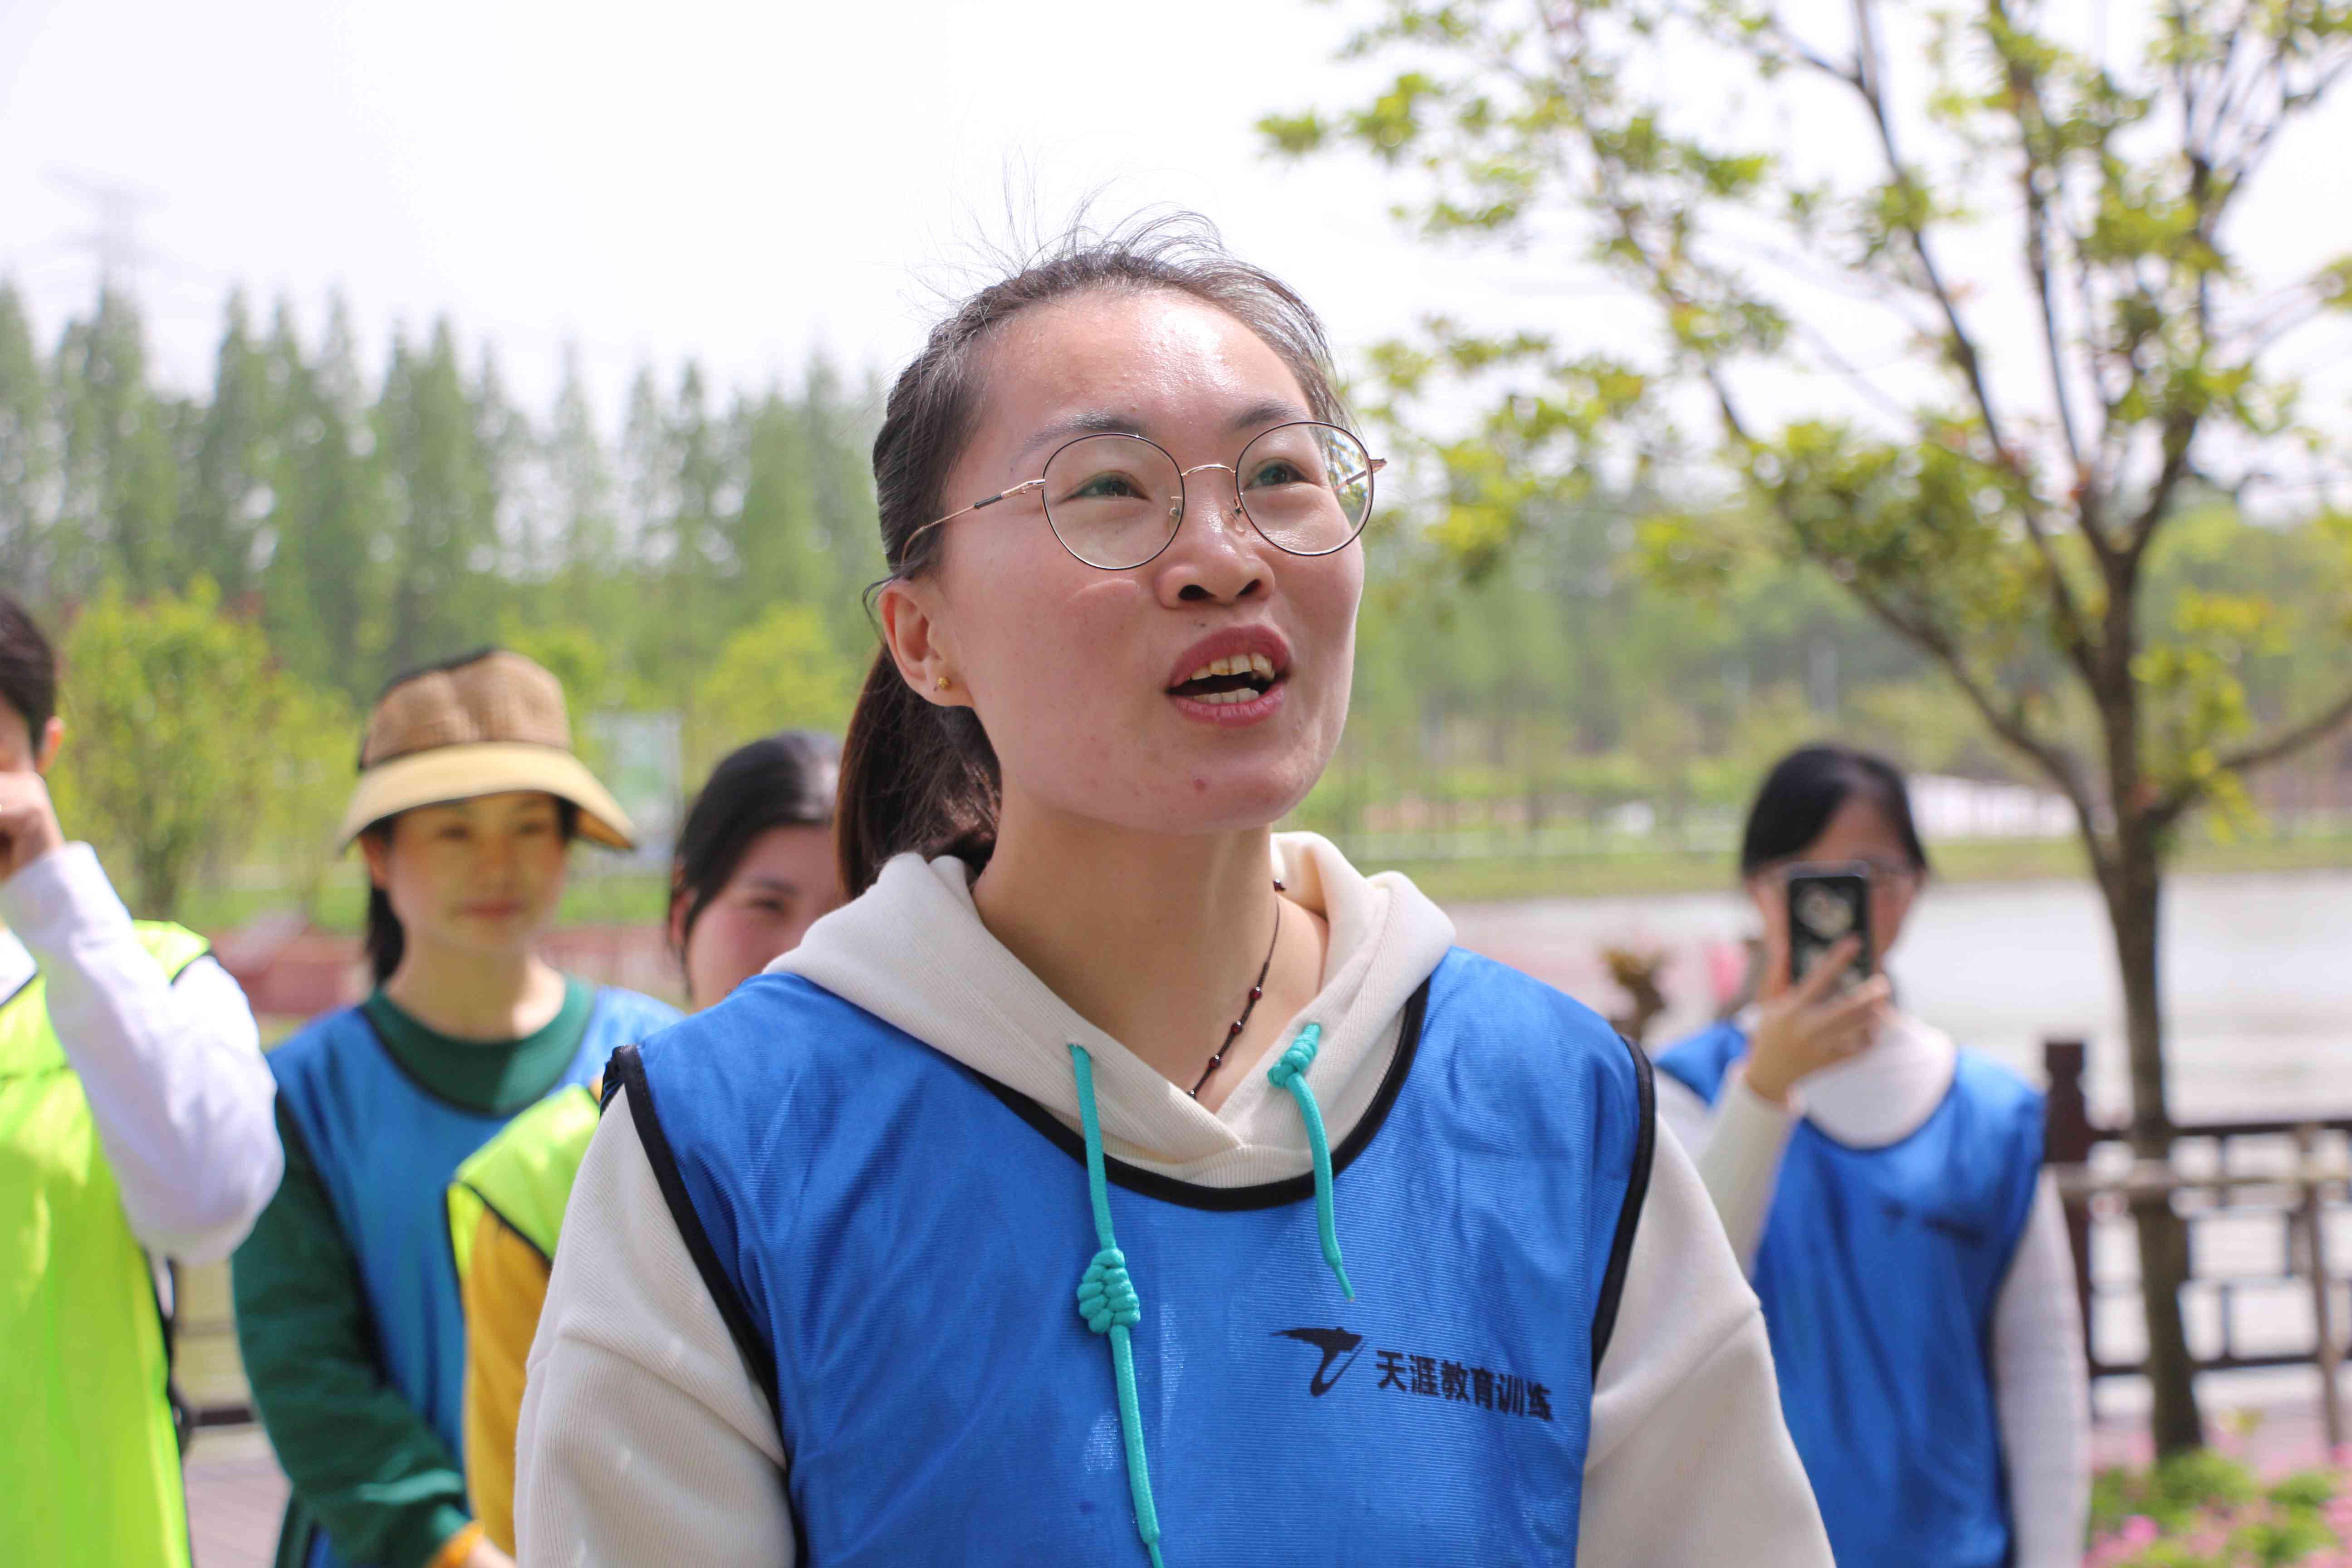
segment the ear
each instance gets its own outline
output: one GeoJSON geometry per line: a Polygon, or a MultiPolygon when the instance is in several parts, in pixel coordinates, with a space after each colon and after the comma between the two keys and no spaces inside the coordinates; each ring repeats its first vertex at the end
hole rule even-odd
{"type": "Polygon", "coordinates": [[[921,698],[939,706],[970,706],[970,696],[958,672],[949,628],[940,612],[936,593],[927,584],[895,578],[881,588],[875,605],[886,644],[903,679],[921,698]],[[943,689],[940,683],[943,678],[950,683],[943,689]]]}
{"type": "Polygon", "coordinates": [[[62,719],[53,716],[46,722],[34,748],[34,769],[37,773],[46,776],[53,767],[62,747],[65,730],[62,719]]]}
{"type": "Polygon", "coordinates": [[[369,831],[362,834],[358,841],[365,859],[372,883],[378,889],[385,888],[388,878],[388,829],[382,831],[369,831]]]}
{"type": "Polygon", "coordinates": [[[684,888],[674,889],[670,901],[667,923],[668,941],[671,948],[682,960],[686,950],[686,919],[689,900],[684,888]]]}

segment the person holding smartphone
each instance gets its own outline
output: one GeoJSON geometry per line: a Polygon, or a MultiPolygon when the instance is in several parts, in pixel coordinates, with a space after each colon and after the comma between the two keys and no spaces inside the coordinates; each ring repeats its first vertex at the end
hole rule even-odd
{"type": "Polygon", "coordinates": [[[2089,1503],[2087,1379],[2063,1210],[2042,1166],[2043,1106],[2038,1090],[1897,1006],[1884,966],[1929,871],[1901,773],[1883,758],[1840,745],[1813,745],[1790,753],[1769,774],[1746,821],[1740,872],[1764,925],[1763,966],[1755,1004],[1657,1058],[1660,1114],[1689,1150],[1763,1304],[1786,1413],[1840,1563],[1951,1568],[2075,1568],[2082,1557],[2089,1503]]]}
{"type": "Polygon", "coordinates": [[[247,999],[200,936],[174,924],[132,921],[89,844],[68,841],[44,781],[65,742],[53,649],[23,605],[0,593],[0,1558],[13,1564],[116,1563],[185,1568],[190,1552],[170,1371],[170,1262],[206,1263],[229,1255],[278,1184],[282,1155],[272,1117],[273,1088],[247,999]]]}

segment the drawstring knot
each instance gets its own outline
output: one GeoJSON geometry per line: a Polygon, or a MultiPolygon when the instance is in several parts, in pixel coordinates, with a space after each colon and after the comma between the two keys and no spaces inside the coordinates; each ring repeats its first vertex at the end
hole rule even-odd
{"type": "Polygon", "coordinates": [[[1077,1291],[1078,1312],[1096,1334],[1108,1334],[1113,1326],[1134,1327],[1141,1319],[1140,1302],[1120,1251],[1113,1247],[1098,1252],[1087,1268],[1077,1291]]]}
{"type": "Polygon", "coordinates": [[[1317,1101],[1305,1076],[1319,1047],[1320,1026],[1310,1022],[1304,1026],[1268,1072],[1268,1079],[1276,1088],[1288,1089],[1298,1108],[1307,1133],[1312,1159],[1318,1228],[1323,1255],[1349,1300],[1356,1297],[1343,1265],[1336,1230],[1332,1169],[1326,1131],[1317,1101]]]}
{"type": "Polygon", "coordinates": [[[1286,1048],[1268,1073],[1269,1081],[1277,1089],[1289,1089],[1295,1081],[1300,1079],[1316,1058],[1319,1046],[1319,1026],[1311,1024],[1302,1028],[1297,1037],[1286,1048]]]}
{"type": "Polygon", "coordinates": [[[1089,1056],[1081,1046],[1069,1045],[1084,1137],[1089,1199],[1099,1249],[1088,1265],[1076,1294],[1080,1313],[1093,1331],[1106,1337],[1111,1352],[1127,1471],[1139,1532],[1153,1568],[1164,1568],[1159,1546],[1160,1532],[1150,1484],[1130,1331],[1141,1320],[1140,1301],[1116,1241],[1108,1201],[1105,1163],[1089,1056]]]}

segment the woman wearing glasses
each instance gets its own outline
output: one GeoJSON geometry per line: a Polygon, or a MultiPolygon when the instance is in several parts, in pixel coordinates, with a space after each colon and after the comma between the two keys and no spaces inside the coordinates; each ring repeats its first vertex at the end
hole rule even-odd
{"type": "Polygon", "coordinates": [[[1894,1005],[1884,965],[1928,870],[1901,774],[1885,760],[1840,745],[1812,745],[1790,753],[1768,776],[1747,819],[1740,869],[1766,931],[1758,1005],[1659,1057],[1659,1112],[1691,1151],[1763,1304],[1790,1427],[1813,1482],[1839,1563],[2072,1568],[2081,1561],[2088,1509],[2088,1413],[2079,1310],[2063,1210],[2042,1167],[2042,1099],[2021,1080],[1894,1005]],[[1870,981],[1838,988],[1863,943],[1851,936],[1792,979],[1787,873],[1794,867],[1867,868],[1870,981]]]}
{"type": "Polygon", "coordinates": [[[851,902],[728,1001],[614,1060],[611,1105],[583,1164],[530,1366],[519,1442],[518,1527],[525,1563],[1114,1563],[1478,1562],[1827,1564],[1826,1543],[1779,1415],[1759,1318],[1687,1160],[1654,1129],[1645,1062],[1575,1003],[1453,946],[1450,922],[1400,876],[1363,877],[1321,839],[1269,830],[1316,783],[1344,723],[1377,463],[1339,423],[1320,326],[1295,294],[1181,227],[1067,247],[963,303],[896,383],[874,455],[889,578],[875,604],[885,640],[846,739],[837,826],[851,902]]]}

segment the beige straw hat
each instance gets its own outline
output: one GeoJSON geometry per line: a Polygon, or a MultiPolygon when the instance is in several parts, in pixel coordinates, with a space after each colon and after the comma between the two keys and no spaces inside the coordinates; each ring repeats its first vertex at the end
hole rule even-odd
{"type": "Polygon", "coordinates": [[[493,647],[402,678],[383,691],[370,718],[360,760],[361,778],[336,837],[341,849],[371,825],[412,808],[509,792],[537,790],[577,805],[582,836],[615,848],[634,848],[635,830],[611,795],[573,754],[562,688],[552,673],[519,653],[493,647]]]}

